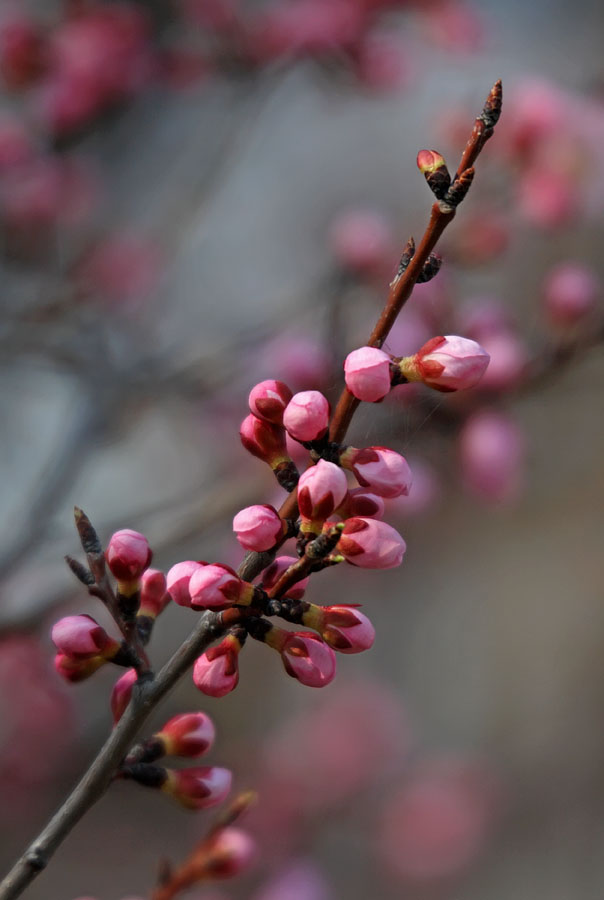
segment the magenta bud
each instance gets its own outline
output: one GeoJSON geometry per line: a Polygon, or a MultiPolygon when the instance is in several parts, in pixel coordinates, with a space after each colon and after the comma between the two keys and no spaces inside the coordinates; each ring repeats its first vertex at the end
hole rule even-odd
{"type": "Polygon", "coordinates": [[[212,564],[201,567],[192,574],[189,585],[190,599],[190,607],[197,610],[204,609],[221,610],[233,605],[239,600],[245,583],[228,567],[218,564],[212,564]]]}
{"type": "Polygon", "coordinates": [[[106,658],[102,656],[96,656],[84,658],[75,658],[59,652],[54,659],[54,666],[57,673],[68,682],[75,683],[84,680],[90,676],[107,662],[106,658]]]}
{"type": "Polygon", "coordinates": [[[225,799],[230,791],[232,782],[232,774],[228,769],[217,767],[195,767],[177,770],[166,769],[167,777],[161,787],[163,791],[171,796],[185,807],[193,809],[203,809],[218,805],[225,799]]]}
{"type": "Polygon", "coordinates": [[[287,452],[285,440],[285,431],[283,427],[258,418],[251,414],[242,421],[240,428],[240,439],[245,449],[256,457],[268,463],[272,468],[289,459],[287,452]]]}
{"type": "Polygon", "coordinates": [[[298,441],[307,442],[315,441],[325,436],[329,424],[330,408],[327,400],[319,391],[305,391],[294,395],[287,406],[283,418],[283,423],[291,437],[298,441]]]}
{"type": "Polygon", "coordinates": [[[355,607],[347,605],[337,605],[326,607],[312,607],[308,616],[304,615],[304,623],[318,630],[323,638],[333,649],[343,653],[350,654],[358,653],[371,648],[375,638],[375,630],[370,620],[355,607]]]}
{"type": "Polygon", "coordinates": [[[238,656],[241,649],[241,643],[234,635],[229,634],[217,645],[212,647],[196,660],[193,671],[193,680],[196,687],[206,695],[214,697],[222,697],[236,688],[239,679],[238,656]]]}
{"type": "Polygon", "coordinates": [[[551,322],[557,326],[573,326],[587,317],[593,312],[601,289],[600,283],[594,271],[587,267],[577,263],[566,262],[555,266],[549,274],[544,286],[544,306],[546,314],[551,322]]]}
{"type": "Polygon", "coordinates": [[[110,701],[110,705],[113,717],[114,725],[120,720],[130,701],[132,694],[133,687],[137,680],[137,674],[134,667],[126,671],[116,682],[112,690],[110,701]]]}
{"type": "Polygon", "coordinates": [[[139,615],[147,616],[151,618],[156,618],[165,608],[172,599],[167,589],[167,579],[163,572],[155,569],[148,569],[142,574],[141,585],[141,595],[139,611],[139,615]]]}
{"type": "Polygon", "coordinates": [[[215,737],[215,729],[211,719],[204,712],[180,714],[170,719],[154,737],[161,740],[165,749],[165,755],[183,757],[198,757],[204,755],[213,745],[215,737]]]}
{"type": "Polygon", "coordinates": [[[403,358],[400,363],[401,372],[408,381],[420,381],[432,388],[445,392],[471,388],[477,384],[486,370],[489,362],[489,355],[479,344],[472,340],[454,335],[431,338],[414,356],[403,358]]]}
{"type": "Polygon", "coordinates": [[[108,566],[115,578],[121,582],[133,581],[139,578],[150,564],[152,557],[152,553],[146,538],[138,532],[128,529],[124,529],[113,534],[108,544],[105,555],[108,566]]]}
{"type": "Polygon", "coordinates": [[[287,674],[309,687],[323,687],[330,683],[335,676],[336,666],[335,653],[319,636],[306,632],[281,632],[284,636],[280,649],[282,661],[287,674]]]}
{"type": "Polygon", "coordinates": [[[405,542],[396,530],[386,523],[378,520],[360,517],[355,517],[346,521],[344,528],[336,549],[349,563],[360,567],[381,569],[394,568],[401,564],[406,548],[405,542]]]}
{"type": "Polygon", "coordinates": [[[66,617],[58,621],[52,628],[51,636],[54,644],[61,653],[73,659],[86,659],[98,656],[108,659],[115,654],[119,648],[119,643],[108,635],[106,631],[92,618],[86,614],[66,617]]]}
{"type": "Polygon", "coordinates": [[[206,850],[207,858],[204,868],[208,875],[213,878],[231,878],[240,874],[249,868],[257,854],[257,847],[255,842],[248,833],[238,828],[226,827],[219,830],[212,839],[206,850]]]}
{"type": "Polygon", "coordinates": [[[317,464],[308,468],[300,477],[298,485],[298,501],[300,513],[304,520],[324,522],[344,500],[347,494],[348,486],[346,476],[342,469],[333,463],[320,459],[317,464]]]}
{"type": "Polygon", "coordinates": [[[176,564],[167,572],[167,589],[174,602],[179,605],[187,607],[191,607],[191,601],[189,589],[190,580],[193,573],[201,569],[206,564],[199,562],[188,560],[176,564]]]}
{"type": "Polygon", "coordinates": [[[250,410],[255,416],[268,422],[281,426],[283,422],[283,414],[286,407],[293,395],[291,390],[282,382],[275,380],[266,380],[256,385],[250,393],[248,402],[250,410]]]}
{"type": "MultiPolygon", "coordinates": [[[[270,591],[289,567],[299,561],[297,558],[288,556],[279,556],[262,572],[262,586],[266,591],[270,591]]],[[[290,599],[298,600],[303,597],[310,580],[310,575],[293,584],[287,591],[284,596],[290,599]]]]}
{"type": "Polygon", "coordinates": [[[376,402],[382,400],[391,390],[391,357],[383,351],[377,348],[365,346],[348,354],[344,363],[345,379],[348,389],[357,399],[367,402],[376,402]]]}
{"type": "Polygon", "coordinates": [[[361,486],[380,496],[390,499],[409,494],[412,482],[412,475],[408,464],[404,457],[389,448],[377,446],[358,450],[351,447],[347,448],[340,457],[341,464],[346,468],[351,469],[361,486]]]}
{"type": "Polygon", "coordinates": [[[243,509],[233,518],[233,529],[241,546],[247,550],[259,552],[272,549],[284,532],[284,523],[275,509],[269,505],[255,505],[243,509]]]}

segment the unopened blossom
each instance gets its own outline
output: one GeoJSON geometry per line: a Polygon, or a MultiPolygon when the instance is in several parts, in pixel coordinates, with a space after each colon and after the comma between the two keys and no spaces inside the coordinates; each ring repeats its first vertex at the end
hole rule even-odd
{"type": "Polygon", "coordinates": [[[139,615],[155,618],[161,613],[172,599],[167,587],[167,580],[164,573],[155,569],[147,569],[143,574],[141,580],[141,597],[139,611],[139,615]]]}
{"type": "Polygon", "coordinates": [[[240,641],[233,634],[228,634],[221,642],[205,651],[196,661],[193,671],[193,681],[196,687],[206,695],[214,697],[222,697],[234,690],[238,683],[239,677],[238,658],[241,647],[240,641]]]}
{"type": "Polygon", "coordinates": [[[265,637],[265,642],[279,652],[287,674],[309,687],[323,687],[330,683],[335,676],[336,666],[335,655],[332,649],[318,636],[309,632],[289,632],[274,626],[265,637]]]}
{"type": "Polygon", "coordinates": [[[405,458],[395,451],[385,447],[376,446],[362,449],[348,447],[340,456],[341,465],[353,472],[360,485],[375,494],[390,499],[404,495],[408,495],[412,481],[412,476],[410,468],[405,458]]]}
{"type": "Polygon", "coordinates": [[[129,582],[140,578],[144,571],[150,564],[152,557],[152,552],[144,535],[130,529],[124,529],[113,534],[109,541],[105,554],[108,567],[112,573],[119,582],[129,582]]]}
{"type": "Polygon", "coordinates": [[[275,546],[279,538],[283,536],[285,524],[273,506],[267,505],[256,505],[245,508],[236,514],[233,520],[233,529],[241,546],[246,550],[261,552],[270,549],[275,546]]]}
{"type": "Polygon", "coordinates": [[[286,407],[293,395],[292,391],[283,382],[275,380],[266,380],[256,385],[250,392],[248,401],[251,412],[257,417],[277,425],[283,425],[283,414],[286,407]]]}
{"type": "Polygon", "coordinates": [[[90,676],[101,667],[106,664],[107,660],[104,656],[99,655],[90,657],[80,658],[73,657],[63,653],[59,653],[55,656],[54,665],[56,671],[61,677],[70,682],[78,682],[84,680],[90,676]]]}
{"type": "MultiPolygon", "coordinates": [[[[271,590],[288,568],[299,561],[297,558],[289,556],[279,556],[262,572],[262,587],[267,591],[271,590]]],[[[310,576],[307,576],[289,587],[284,596],[290,599],[298,600],[303,597],[310,580],[310,576]]]]}
{"type": "Polygon", "coordinates": [[[91,617],[87,615],[76,615],[62,618],[53,626],[51,635],[54,644],[61,653],[75,660],[87,659],[98,656],[109,659],[119,650],[119,643],[108,635],[106,631],[91,617]]]}
{"type": "Polygon", "coordinates": [[[364,517],[382,519],[385,512],[385,506],[384,499],[376,494],[370,492],[364,488],[354,488],[348,492],[348,494],[343,503],[335,512],[343,520],[354,517],[364,517]]]}
{"type": "Polygon", "coordinates": [[[191,609],[203,609],[222,610],[236,603],[243,603],[251,598],[252,587],[238,577],[234,571],[228,567],[220,564],[214,564],[201,567],[192,574],[189,585],[191,609]]]}
{"type": "MultiPolygon", "coordinates": [[[[345,499],[348,488],[346,476],[343,470],[335,464],[321,459],[316,465],[308,468],[300,477],[298,485],[298,504],[301,517],[308,523],[323,523],[345,499]]],[[[304,529],[304,521],[302,527],[304,529]]]]}
{"type": "Polygon", "coordinates": [[[375,638],[375,630],[370,620],[354,606],[348,605],[340,605],[323,607],[312,604],[303,617],[303,623],[319,632],[324,640],[335,650],[344,653],[351,654],[358,653],[371,648],[375,638]]]}
{"type": "Polygon", "coordinates": [[[204,563],[188,560],[177,563],[171,567],[166,576],[167,582],[167,588],[171,597],[176,604],[183,606],[190,607],[191,603],[189,584],[193,573],[197,571],[205,565],[204,563]]]}
{"type": "Polygon", "coordinates": [[[386,523],[375,519],[360,517],[356,517],[347,520],[336,549],[349,563],[360,567],[381,569],[394,568],[401,564],[406,548],[405,542],[396,530],[386,523]]]}
{"type": "Polygon", "coordinates": [[[391,386],[391,357],[381,349],[366,346],[351,352],[346,358],[344,366],[346,384],[351,393],[359,400],[367,402],[376,402],[383,399],[390,392],[391,386]]]}
{"type": "Polygon", "coordinates": [[[248,869],[257,855],[257,846],[252,837],[244,830],[230,826],[218,830],[208,843],[204,847],[204,869],[210,878],[232,878],[248,869]]]}
{"type": "Polygon", "coordinates": [[[251,413],[242,422],[240,428],[240,438],[243,445],[248,452],[267,463],[273,468],[289,459],[286,448],[285,439],[285,431],[283,427],[261,419],[251,413]]]}
{"type": "Polygon", "coordinates": [[[543,295],[543,303],[545,312],[550,322],[555,325],[561,327],[574,325],[586,318],[595,308],[597,299],[601,292],[601,285],[594,271],[588,267],[579,263],[565,262],[554,267],[549,273],[544,286],[543,295]]]}
{"type": "Polygon", "coordinates": [[[283,418],[283,423],[290,436],[299,441],[308,442],[319,440],[326,434],[329,423],[330,409],[327,399],[319,391],[306,391],[295,394],[286,407],[283,418]]]}
{"type": "Polygon", "coordinates": [[[162,742],[164,749],[165,755],[184,757],[199,757],[206,753],[214,743],[215,735],[215,730],[212,720],[203,712],[196,713],[184,713],[171,718],[154,737],[162,742]]]}
{"type": "Polygon", "coordinates": [[[432,388],[445,392],[471,388],[479,382],[489,363],[489,355],[479,344],[472,340],[454,335],[433,337],[413,356],[402,358],[399,365],[402,375],[409,381],[420,381],[432,388]]]}
{"type": "Polygon", "coordinates": [[[134,668],[130,668],[116,681],[111,694],[110,703],[114,724],[117,724],[128,705],[131,699],[133,687],[137,680],[137,674],[134,668]]]}
{"type": "Polygon", "coordinates": [[[185,807],[193,809],[203,809],[218,805],[225,799],[230,791],[232,782],[232,774],[229,769],[218,767],[194,767],[177,770],[166,769],[167,778],[161,786],[161,790],[171,796],[185,807]]]}

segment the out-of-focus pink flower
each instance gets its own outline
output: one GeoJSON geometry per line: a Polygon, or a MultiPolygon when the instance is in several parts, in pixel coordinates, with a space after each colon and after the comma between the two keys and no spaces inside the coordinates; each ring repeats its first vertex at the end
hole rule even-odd
{"type": "Polygon", "coordinates": [[[376,402],[382,399],[389,393],[391,386],[391,359],[389,355],[380,349],[366,346],[351,352],[345,359],[344,366],[346,384],[351,393],[359,400],[367,402],[376,402]]]}
{"type": "Polygon", "coordinates": [[[489,364],[478,385],[481,390],[500,391],[510,390],[520,384],[526,371],[529,361],[528,349],[522,339],[510,329],[481,339],[481,346],[489,356],[489,364]]]}
{"type": "Polygon", "coordinates": [[[560,327],[576,325],[591,314],[596,305],[597,299],[601,292],[601,283],[592,269],[582,264],[570,262],[565,262],[557,265],[549,273],[544,284],[543,299],[545,312],[550,322],[554,325],[560,327]]]}
{"type": "Polygon", "coordinates": [[[4,174],[15,167],[30,161],[33,155],[33,147],[31,138],[23,124],[19,119],[3,114],[0,118],[0,173],[4,174]]]}
{"type": "Polygon", "coordinates": [[[473,493],[490,502],[499,503],[513,502],[519,495],[523,486],[525,447],[524,437],[518,425],[505,414],[489,410],[476,413],[467,420],[460,434],[459,440],[461,468],[464,483],[473,493]]]}
{"type": "Polygon", "coordinates": [[[192,609],[198,610],[205,609],[220,610],[237,603],[241,596],[244,584],[240,578],[229,568],[220,564],[212,564],[197,568],[191,576],[189,584],[190,605],[192,609]]]}
{"type": "Polygon", "coordinates": [[[475,341],[454,335],[436,337],[430,340],[413,357],[405,357],[401,360],[400,367],[403,374],[409,381],[421,381],[428,386],[440,391],[453,391],[471,388],[478,383],[489,365],[489,354],[475,341]]]}
{"type": "Polygon", "coordinates": [[[275,509],[269,505],[256,505],[246,508],[237,513],[233,520],[233,529],[241,546],[245,549],[259,552],[271,549],[284,532],[284,523],[275,509]]]}
{"type": "Polygon", "coordinates": [[[248,833],[242,829],[231,827],[227,827],[219,830],[212,839],[210,844],[206,846],[207,861],[206,870],[209,876],[213,878],[232,878],[249,869],[258,853],[256,843],[248,833]]]}
{"type": "Polygon", "coordinates": [[[392,229],[388,221],[381,213],[374,210],[359,209],[342,212],[332,222],[329,231],[329,242],[334,257],[343,268],[361,276],[371,276],[382,273],[390,269],[396,257],[396,246],[392,229]]]}
{"type": "Polygon", "coordinates": [[[232,782],[232,773],[227,769],[219,767],[194,767],[177,770],[168,769],[166,779],[160,789],[171,796],[185,807],[193,809],[204,809],[218,805],[224,800],[230,791],[232,782]]]}
{"type": "Polygon", "coordinates": [[[154,737],[161,740],[165,749],[165,755],[183,757],[198,757],[204,755],[213,745],[215,738],[215,730],[212,720],[203,712],[196,713],[184,713],[171,718],[154,737]]]}
{"type": "Polygon", "coordinates": [[[237,23],[240,12],[238,0],[178,0],[182,16],[193,25],[218,32],[231,29],[237,23]]]}
{"type": "MultiPolygon", "coordinates": [[[[261,583],[263,588],[268,591],[274,586],[289,567],[298,561],[297,557],[281,556],[275,559],[263,572],[261,578],[261,583]]],[[[284,596],[291,599],[298,600],[303,597],[310,580],[309,576],[297,582],[289,588],[284,596]]]]}
{"type": "Polygon", "coordinates": [[[105,553],[107,564],[114,577],[119,581],[126,582],[139,579],[150,564],[152,557],[152,552],[144,535],[131,529],[123,529],[113,534],[108,543],[105,553]]]}
{"type": "Polygon", "coordinates": [[[288,433],[296,440],[307,442],[318,440],[324,436],[328,428],[330,411],[329,403],[322,393],[316,391],[304,391],[294,395],[288,404],[283,415],[283,423],[288,433]]]}
{"type": "Polygon", "coordinates": [[[335,896],[329,887],[322,873],[311,861],[298,860],[289,863],[275,874],[254,893],[253,900],[334,900],[335,896]]]}
{"type": "Polygon", "coordinates": [[[399,566],[402,562],[406,547],[405,542],[395,529],[386,523],[378,520],[360,517],[356,517],[347,520],[336,550],[350,563],[359,567],[385,569],[399,566]]]}
{"type": "Polygon", "coordinates": [[[462,53],[471,53],[480,50],[484,43],[485,31],[483,23],[477,8],[473,5],[466,4],[460,0],[443,0],[437,3],[428,5],[425,12],[429,33],[433,41],[446,49],[462,53]]]}
{"type": "Polygon", "coordinates": [[[119,648],[119,643],[108,635],[106,631],[91,617],[87,615],[66,616],[54,624],[52,631],[52,640],[59,651],[72,659],[79,660],[100,656],[109,659],[119,648]]]}
{"type": "Polygon", "coordinates": [[[472,863],[484,848],[493,821],[495,793],[493,781],[481,767],[453,761],[436,760],[424,765],[411,779],[389,798],[383,813],[379,833],[379,854],[393,876],[404,883],[425,885],[449,879],[460,874],[472,863]]]}
{"type": "Polygon", "coordinates": [[[454,256],[464,265],[480,265],[490,262],[504,253],[509,243],[510,235],[510,228],[503,216],[491,210],[484,210],[474,213],[470,212],[460,223],[451,239],[454,256]]]}
{"type": "Polygon", "coordinates": [[[326,520],[343,501],[347,493],[348,487],[346,476],[342,469],[333,463],[320,459],[316,465],[308,468],[300,477],[298,485],[298,503],[301,517],[309,522],[317,522],[321,523],[326,520]]]}
{"type": "Polygon", "coordinates": [[[189,607],[191,606],[191,600],[189,586],[190,580],[193,573],[199,570],[205,563],[188,560],[177,563],[167,572],[167,588],[174,602],[179,605],[189,607]]]}
{"type": "Polygon", "coordinates": [[[161,252],[154,242],[143,237],[129,234],[118,234],[109,237],[97,246],[82,263],[79,273],[79,278],[83,288],[111,303],[133,303],[147,297],[157,286],[161,271],[161,252]]]}
{"type": "Polygon", "coordinates": [[[409,79],[410,69],[406,50],[399,38],[387,32],[372,32],[365,37],[360,45],[356,58],[356,69],[358,77],[361,83],[373,90],[396,90],[406,85],[409,79]]]}
{"type": "Polygon", "coordinates": [[[290,3],[275,5],[256,20],[256,28],[251,37],[251,48],[256,58],[263,61],[283,56],[295,56],[324,53],[351,46],[360,38],[364,24],[364,14],[359,5],[343,0],[294,0],[290,3]]]}
{"type": "Polygon", "coordinates": [[[509,154],[523,159],[530,155],[543,143],[566,131],[570,105],[563,93],[553,84],[541,79],[523,79],[512,92],[510,97],[506,101],[506,114],[500,136],[509,154]]]}
{"type": "Polygon", "coordinates": [[[304,624],[319,632],[324,640],[335,650],[348,654],[352,654],[362,652],[372,647],[375,639],[375,630],[370,620],[354,606],[346,605],[340,605],[323,607],[313,605],[303,618],[304,624]]]}
{"type": "Polygon", "coordinates": [[[254,386],[250,393],[248,401],[250,410],[255,416],[277,425],[283,425],[283,413],[293,395],[291,390],[282,382],[274,380],[266,380],[254,386]]]}
{"type": "Polygon", "coordinates": [[[413,459],[411,465],[413,473],[413,481],[408,495],[399,497],[388,503],[388,513],[403,516],[420,514],[430,510],[438,500],[441,493],[441,486],[434,468],[421,459],[413,459]]]}
{"type": "Polygon", "coordinates": [[[219,644],[212,647],[196,660],[193,672],[193,681],[196,687],[206,695],[214,697],[222,697],[236,688],[239,679],[238,656],[241,649],[241,644],[234,635],[228,634],[219,644]]]}
{"type": "Polygon", "coordinates": [[[376,446],[360,449],[350,447],[345,450],[340,458],[341,465],[352,471],[361,486],[382,497],[390,499],[409,494],[412,482],[412,473],[406,459],[395,451],[385,447],[376,446]]]}
{"type": "Polygon", "coordinates": [[[133,687],[137,680],[137,674],[134,668],[130,668],[117,681],[114,686],[111,694],[110,703],[114,724],[120,720],[130,701],[132,694],[133,687]]]}
{"type": "Polygon", "coordinates": [[[16,9],[5,11],[0,22],[0,71],[6,83],[9,88],[21,88],[27,86],[41,74],[44,66],[45,48],[40,28],[34,19],[16,9]]]}
{"type": "Polygon", "coordinates": [[[542,228],[553,229],[565,224],[573,217],[577,210],[578,198],[575,186],[568,175],[540,165],[525,171],[518,184],[518,206],[521,213],[530,223],[542,228]]]}
{"type": "Polygon", "coordinates": [[[327,347],[310,334],[286,332],[270,340],[257,352],[253,361],[259,367],[259,377],[266,372],[278,372],[283,380],[295,390],[305,389],[309,387],[320,389],[329,380],[332,370],[332,360],[327,347]]]}

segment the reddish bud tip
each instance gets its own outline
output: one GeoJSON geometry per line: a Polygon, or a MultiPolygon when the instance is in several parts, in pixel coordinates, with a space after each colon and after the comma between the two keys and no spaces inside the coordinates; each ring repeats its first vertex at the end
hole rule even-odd
{"type": "Polygon", "coordinates": [[[152,558],[152,552],[144,535],[130,529],[124,529],[113,534],[108,544],[105,555],[108,566],[117,581],[126,582],[138,579],[149,566],[152,558]]]}
{"type": "Polygon", "coordinates": [[[444,158],[438,151],[424,149],[419,151],[417,158],[417,165],[423,175],[430,175],[446,165],[444,158]]]}
{"type": "Polygon", "coordinates": [[[231,878],[240,874],[248,869],[256,856],[257,850],[256,844],[248,833],[240,829],[232,827],[227,827],[219,830],[206,848],[207,856],[205,869],[210,877],[217,878],[231,878]]]}
{"type": "Polygon", "coordinates": [[[60,676],[66,680],[73,683],[84,680],[90,676],[108,661],[102,656],[96,656],[85,658],[75,658],[59,652],[55,657],[54,662],[55,669],[60,676]]]}
{"type": "Polygon", "coordinates": [[[286,447],[284,427],[258,418],[254,414],[250,414],[243,421],[240,427],[240,439],[246,450],[256,457],[267,463],[273,468],[281,462],[289,460],[286,447]]]}
{"type": "Polygon", "coordinates": [[[226,798],[231,788],[232,780],[232,774],[228,769],[217,767],[195,767],[179,770],[166,769],[167,777],[161,788],[164,792],[168,794],[184,806],[191,809],[203,809],[218,805],[226,798]]]}
{"type": "Polygon", "coordinates": [[[214,743],[215,735],[215,729],[211,719],[204,712],[180,714],[170,719],[154,737],[162,740],[165,750],[165,755],[184,757],[199,757],[206,753],[214,743]]]}
{"type": "Polygon", "coordinates": [[[135,669],[131,668],[124,673],[117,681],[112,690],[110,701],[110,705],[113,717],[114,725],[120,720],[130,701],[132,694],[133,687],[137,680],[137,674],[135,669]]]}
{"type": "Polygon", "coordinates": [[[141,596],[140,601],[139,614],[155,618],[161,613],[172,599],[167,589],[167,579],[163,572],[155,569],[148,569],[143,573],[141,581],[141,596]]]}

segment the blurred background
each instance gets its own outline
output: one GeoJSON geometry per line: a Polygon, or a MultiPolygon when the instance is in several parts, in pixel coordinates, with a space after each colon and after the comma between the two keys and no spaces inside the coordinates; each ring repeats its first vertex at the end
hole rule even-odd
{"type": "MultiPolygon", "coordinates": [[[[239,689],[219,701],[202,696],[187,677],[152,724],[176,712],[204,708],[219,731],[211,762],[232,767],[237,787],[261,793],[248,825],[261,846],[260,860],[246,878],[192,895],[199,900],[318,900],[375,898],[596,900],[604,877],[604,614],[601,534],[604,493],[603,336],[604,83],[602,3],[354,0],[217,0],[3,3],[0,8],[0,225],[2,394],[0,608],[0,861],[3,870],[34,835],[87,764],[111,727],[108,699],[116,674],[107,667],[89,682],[65,687],[52,670],[51,624],[60,615],[83,612],[106,619],[63,564],[63,555],[79,553],[71,509],[78,503],[106,540],[118,528],[135,528],[149,537],[159,569],[193,557],[237,564],[242,556],[230,524],[240,507],[284,499],[266,466],[244,453],[237,433],[253,383],[268,377],[338,397],[345,353],[367,341],[408,236],[422,237],[432,198],[414,162],[419,148],[438,148],[454,168],[493,81],[504,79],[504,111],[497,133],[480,158],[473,188],[442,243],[443,268],[432,282],[417,289],[386,345],[396,355],[414,352],[433,334],[459,333],[480,340],[493,359],[481,388],[458,398],[400,386],[381,405],[361,408],[349,436],[354,445],[384,444],[406,454],[416,478],[410,496],[388,504],[387,516],[409,544],[403,568],[391,572],[331,571],[315,576],[307,597],[317,603],[360,602],[377,628],[372,652],[338,658],[338,679],[323,691],[308,690],[286,676],[277,657],[258,643],[244,648],[239,689]]],[[[212,821],[211,813],[188,814],[133,784],[118,784],[86,817],[28,893],[32,900],[149,896],[161,858],[182,859],[212,821]]],[[[160,666],[197,620],[187,609],[167,608],[154,633],[151,658],[160,666]]]]}

